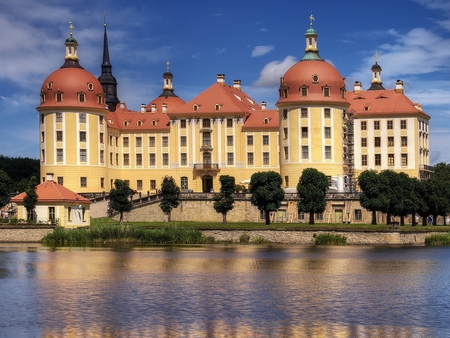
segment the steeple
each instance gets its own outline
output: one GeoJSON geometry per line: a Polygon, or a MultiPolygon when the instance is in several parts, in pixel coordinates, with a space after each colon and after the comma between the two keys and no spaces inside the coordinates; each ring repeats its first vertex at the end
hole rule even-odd
{"type": "Polygon", "coordinates": [[[102,86],[106,96],[105,101],[110,111],[114,112],[118,103],[121,103],[117,96],[117,82],[116,78],[112,74],[112,66],[110,62],[108,43],[107,36],[106,23],[105,19],[104,28],[104,33],[103,56],[103,62],[101,66],[102,72],[98,79],[102,86]]]}
{"type": "Polygon", "coordinates": [[[313,15],[311,13],[310,18],[310,28],[306,31],[305,35],[306,39],[306,47],[305,51],[306,53],[301,60],[324,60],[319,56],[319,52],[317,48],[317,39],[318,35],[314,28],[313,27],[313,22],[315,19],[313,15]]]}
{"type": "Polygon", "coordinates": [[[65,43],[66,49],[65,62],[61,68],[82,68],[78,61],[79,61],[77,54],[77,49],[78,45],[77,40],[73,37],[73,33],[74,27],[72,23],[73,22],[69,22],[70,26],[69,25],[70,33],[70,37],[66,39],[65,43]]]}
{"type": "Polygon", "coordinates": [[[375,54],[375,63],[372,67],[371,69],[372,73],[372,77],[371,86],[368,90],[384,90],[386,89],[382,86],[381,75],[382,68],[379,66],[377,62],[379,57],[377,51],[375,54]]]}
{"type": "Polygon", "coordinates": [[[174,93],[173,82],[173,75],[170,71],[170,63],[171,62],[167,61],[166,66],[167,64],[166,71],[163,75],[164,83],[163,87],[163,91],[160,97],[169,97],[169,96],[173,97],[177,97],[178,96],[174,93]]]}

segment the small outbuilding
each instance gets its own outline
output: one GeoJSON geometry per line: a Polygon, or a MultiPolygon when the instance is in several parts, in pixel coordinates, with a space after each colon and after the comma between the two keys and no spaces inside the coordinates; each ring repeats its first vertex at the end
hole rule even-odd
{"type": "MultiPolygon", "coordinates": [[[[90,226],[90,201],[86,198],[68,189],[54,181],[52,173],[47,173],[46,177],[46,181],[38,185],[36,191],[38,199],[33,215],[33,221],[36,223],[53,224],[69,228],[74,227],[90,226]]],[[[13,197],[10,202],[17,205],[17,219],[27,219],[27,211],[23,204],[24,197],[26,196],[25,191],[13,197]]]]}

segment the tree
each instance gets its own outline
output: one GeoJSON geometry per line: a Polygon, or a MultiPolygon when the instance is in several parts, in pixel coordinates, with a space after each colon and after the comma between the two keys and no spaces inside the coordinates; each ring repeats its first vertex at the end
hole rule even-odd
{"type": "Polygon", "coordinates": [[[257,206],[259,210],[265,212],[266,220],[265,224],[270,226],[270,217],[269,213],[272,211],[277,211],[281,204],[281,202],[284,198],[284,191],[281,187],[282,181],[280,174],[272,171],[260,172],[255,173],[251,176],[250,187],[250,193],[252,194],[251,201],[253,205],[257,206]]]}
{"type": "Polygon", "coordinates": [[[308,212],[310,215],[309,220],[309,224],[314,224],[314,214],[324,212],[326,207],[326,195],[329,185],[326,175],[314,168],[307,168],[303,170],[297,186],[297,191],[301,200],[298,204],[298,210],[302,212],[308,212]]]}
{"type": "Polygon", "coordinates": [[[38,201],[38,195],[36,192],[37,187],[38,183],[36,177],[32,176],[30,180],[27,188],[25,192],[26,194],[23,200],[24,204],[25,209],[26,207],[28,221],[32,220],[34,219],[33,215],[33,211],[38,201]]]}
{"type": "Polygon", "coordinates": [[[234,207],[234,199],[232,196],[235,190],[235,178],[231,176],[227,175],[220,175],[219,179],[221,186],[220,192],[215,194],[213,198],[214,204],[214,208],[217,213],[221,213],[223,217],[223,224],[226,224],[227,222],[226,216],[228,211],[232,210],[234,207]]]}
{"type": "Polygon", "coordinates": [[[173,178],[169,176],[165,176],[161,185],[161,189],[162,199],[160,206],[161,210],[168,216],[168,222],[172,221],[171,220],[171,212],[173,208],[177,208],[180,203],[180,188],[176,184],[173,178]]]}
{"type": "Polygon", "coordinates": [[[2,170],[0,170],[0,208],[1,208],[10,202],[10,191],[11,181],[8,175],[2,170]]]}
{"type": "Polygon", "coordinates": [[[361,191],[360,198],[360,202],[361,206],[368,210],[372,212],[372,225],[377,225],[376,215],[376,211],[381,211],[383,207],[387,202],[384,198],[385,196],[381,194],[383,187],[382,180],[377,171],[373,170],[364,170],[358,177],[358,183],[360,187],[361,191]]]}
{"type": "Polygon", "coordinates": [[[110,198],[109,207],[114,210],[120,213],[120,217],[119,222],[121,225],[123,222],[123,213],[131,211],[132,207],[132,202],[127,198],[131,195],[132,191],[131,189],[125,181],[119,179],[115,179],[114,184],[115,188],[110,189],[110,198]]]}
{"type": "Polygon", "coordinates": [[[427,203],[428,197],[427,199],[426,181],[420,181],[414,177],[413,181],[414,189],[414,194],[416,199],[415,204],[415,209],[412,215],[413,221],[413,226],[416,225],[415,218],[415,212],[422,218],[422,225],[426,225],[426,220],[429,213],[429,208],[427,203]]]}

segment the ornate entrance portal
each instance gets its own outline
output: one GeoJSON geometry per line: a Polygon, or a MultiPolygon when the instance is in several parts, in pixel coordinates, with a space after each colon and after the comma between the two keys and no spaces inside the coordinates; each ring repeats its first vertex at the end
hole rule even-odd
{"type": "Polygon", "coordinates": [[[203,193],[208,193],[212,192],[213,186],[213,177],[210,175],[204,175],[202,178],[202,187],[203,193]]]}

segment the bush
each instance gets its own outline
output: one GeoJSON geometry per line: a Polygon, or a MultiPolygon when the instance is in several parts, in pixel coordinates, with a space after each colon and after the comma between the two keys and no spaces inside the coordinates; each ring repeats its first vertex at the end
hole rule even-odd
{"type": "Polygon", "coordinates": [[[425,245],[430,246],[450,246],[450,233],[448,233],[446,234],[432,235],[425,238],[425,245]]]}
{"type": "Polygon", "coordinates": [[[251,242],[254,244],[266,244],[270,242],[262,236],[258,236],[260,237],[255,237],[251,242]]]}
{"type": "Polygon", "coordinates": [[[345,236],[332,234],[319,234],[321,235],[317,235],[314,239],[314,244],[317,245],[346,245],[346,241],[347,239],[345,236]]]}
{"type": "Polygon", "coordinates": [[[242,234],[239,238],[239,243],[248,244],[250,241],[250,235],[247,233],[242,234]]]}

